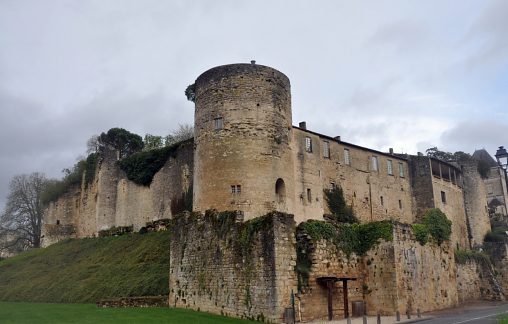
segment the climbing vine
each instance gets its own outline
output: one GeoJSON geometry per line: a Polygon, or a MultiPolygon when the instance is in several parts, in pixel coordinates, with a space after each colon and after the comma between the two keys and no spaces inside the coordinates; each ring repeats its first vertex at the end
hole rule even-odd
{"type": "Polygon", "coordinates": [[[175,157],[177,149],[179,148],[182,142],[170,146],[158,149],[154,149],[147,151],[142,151],[131,155],[118,161],[120,168],[125,171],[128,179],[140,185],[149,186],[151,183],[155,174],[164,166],[169,157],[175,157]]]}
{"type": "Polygon", "coordinates": [[[312,266],[312,255],[314,251],[315,243],[321,240],[325,240],[332,243],[341,251],[349,257],[354,253],[359,256],[363,256],[382,240],[389,241],[393,241],[393,224],[388,221],[384,221],[361,224],[339,224],[315,220],[310,220],[299,225],[296,232],[297,246],[297,260],[295,268],[298,279],[298,290],[307,285],[312,266]]]}

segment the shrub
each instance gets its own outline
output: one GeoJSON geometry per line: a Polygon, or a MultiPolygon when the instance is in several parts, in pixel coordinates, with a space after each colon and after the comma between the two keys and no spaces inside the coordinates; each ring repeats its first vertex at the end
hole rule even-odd
{"type": "Polygon", "coordinates": [[[434,208],[426,211],[423,219],[423,223],[427,228],[430,235],[435,240],[438,245],[441,245],[445,241],[449,240],[451,233],[451,227],[452,223],[446,216],[439,208],[434,208]]]}
{"type": "Polygon", "coordinates": [[[454,251],[454,255],[456,263],[460,264],[464,264],[468,262],[469,261],[473,261],[479,264],[491,265],[491,262],[489,257],[486,253],[478,251],[472,250],[465,250],[457,249],[454,251]]]}
{"type": "Polygon", "coordinates": [[[336,186],[331,189],[324,189],[324,197],[329,209],[333,216],[335,220],[341,223],[359,223],[351,207],[347,205],[344,197],[342,188],[340,186],[336,186]]]}
{"type": "Polygon", "coordinates": [[[508,242],[508,236],[506,233],[508,229],[504,227],[498,227],[494,228],[485,235],[484,241],[487,242],[508,242]]]}
{"type": "Polygon", "coordinates": [[[428,242],[429,236],[429,232],[427,226],[423,224],[413,224],[412,226],[413,232],[417,241],[423,246],[424,245],[428,242]]]}

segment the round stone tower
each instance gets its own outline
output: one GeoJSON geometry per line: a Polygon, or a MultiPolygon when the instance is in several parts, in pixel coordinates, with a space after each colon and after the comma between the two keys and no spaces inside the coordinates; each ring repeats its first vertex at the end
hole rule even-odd
{"type": "Polygon", "coordinates": [[[254,61],[250,64],[235,64],[216,67],[205,72],[198,77],[195,83],[195,119],[194,198],[193,202],[194,210],[201,211],[214,208],[220,211],[229,210],[239,210],[244,212],[245,220],[276,210],[291,213],[294,199],[293,162],[290,145],[292,124],[290,85],[289,79],[282,73],[270,67],[257,65],[254,61]]]}

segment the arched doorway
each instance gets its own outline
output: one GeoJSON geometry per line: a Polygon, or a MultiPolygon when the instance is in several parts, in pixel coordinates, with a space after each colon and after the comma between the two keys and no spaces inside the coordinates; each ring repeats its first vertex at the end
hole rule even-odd
{"type": "Polygon", "coordinates": [[[275,187],[276,201],[280,204],[285,202],[286,196],[286,191],[285,184],[283,180],[284,179],[279,178],[276,182],[275,187]]]}

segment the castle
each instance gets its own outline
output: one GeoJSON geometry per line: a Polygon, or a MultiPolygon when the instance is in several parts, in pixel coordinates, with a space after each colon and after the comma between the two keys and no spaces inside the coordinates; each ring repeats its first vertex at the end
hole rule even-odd
{"type": "MultiPolygon", "coordinates": [[[[110,228],[131,226],[135,232],[157,220],[174,218],[176,212],[174,203],[192,189],[194,213],[177,218],[178,229],[172,239],[169,305],[198,309],[235,316],[280,321],[290,303],[291,291],[297,292],[298,315],[303,320],[343,316],[353,304],[355,298],[364,302],[369,313],[392,313],[411,309],[431,310],[455,305],[460,301],[483,297],[502,298],[500,284],[478,264],[456,265],[453,255],[453,249],[469,249],[482,245],[484,236],[491,228],[488,210],[489,186],[479,175],[475,161],[447,162],[419,154],[415,156],[378,151],[342,141],[340,137],[331,137],[308,130],[305,121],[294,127],[292,121],[290,81],[282,72],[252,62],[248,64],[233,64],[213,68],[198,76],[194,86],[195,116],[193,140],[181,143],[162,168],[155,175],[149,187],[129,181],[117,163],[117,154],[112,151],[104,152],[92,184],[75,188],[51,204],[45,211],[43,241],[46,246],[68,237],[90,237],[110,228]],[[295,267],[297,260],[295,226],[310,219],[322,220],[330,212],[323,191],[337,186],[343,189],[346,202],[351,205],[360,223],[388,220],[393,221],[393,241],[380,244],[366,255],[350,258],[325,241],[313,242],[312,268],[307,289],[299,289],[295,267]],[[422,245],[415,241],[410,224],[420,222],[425,211],[431,208],[440,208],[452,223],[451,241],[442,245],[422,245]],[[244,226],[267,214],[271,216],[269,225],[255,232],[247,260],[234,251],[232,243],[244,226]],[[217,232],[211,217],[201,216],[206,210],[234,211],[235,224],[230,224],[231,231],[217,232]],[[332,298],[345,301],[345,305],[329,305],[332,298]],[[354,279],[347,288],[343,278],[354,279]],[[348,305],[348,290],[353,302],[348,305]],[[462,287],[461,280],[470,281],[462,287]]],[[[506,189],[501,195],[506,208],[506,189]]]]}

